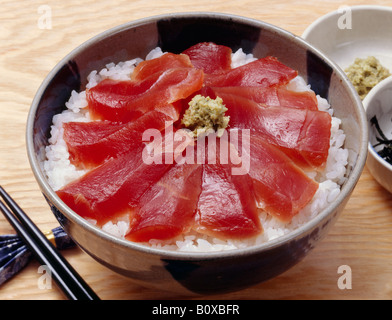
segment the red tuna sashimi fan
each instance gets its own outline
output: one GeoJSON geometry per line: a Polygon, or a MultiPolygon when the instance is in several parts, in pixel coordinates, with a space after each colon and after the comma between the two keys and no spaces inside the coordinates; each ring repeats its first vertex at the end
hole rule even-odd
{"type": "MultiPolygon", "coordinates": [[[[203,43],[185,50],[183,54],[165,54],[159,58],[139,63],[130,81],[104,80],[86,92],[91,118],[115,122],[106,127],[105,121],[99,121],[103,126],[95,137],[89,137],[88,129],[76,139],[74,160],[82,165],[100,165],[56,192],[70,208],[85,218],[95,219],[100,226],[126,213],[130,218],[130,228],[126,238],[132,241],[144,242],[153,239],[167,240],[186,232],[192,228],[202,233],[224,239],[244,239],[260,234],[263,230],[258,215],[257,203],[261,203],[265,211],[283,221],[289,221],[311,201],[318,187],[318,183],[309,178],[292,160],[306,168],[323,168],[328,154],[331,117],[327,113],[313,110],[317,101],[313,93],[293,93],[281,87],[297,76],[297,72],[279,62],[275,57],[262,58],[241,67],[231,69],[231,49],[210,43],[203,43]],[[232,175],[231,165],[221,163],[196,165],[170,163],[158,161],[152,164],[145,163],[141,158],[146,146],[136,143],[144,122],[147,127],[163,130],[165,119],[179,120],[182,105],[197,93],[219,95],[219,91],[224,96],[230,118],[230,130],[251,128],[251,143],[243,149],[244,145],[237,141],[238,152],[248,149],[251,154],[249,172],[242,175],[232,175]],[[93,143],[86,147],[87,153],[96,153],[107,145],[108,152],[98,160],[76,158],[77,149],[84,138],[93,143]],[[124,152],[119,151],[126,140],[133,146],[124,152]],[[211,60],[220,64],[216,70],[211,70],[211,60]],[[207,53],[202,53],[202,48],[208,48],[207,53]],[[302,100],[294,102],[294,96],[302,100]],[[259,89],[265,90],[260,96],[259,89]]],[[[68,124],[69,138],[77,131],[79,124],[68,124]]],[[[164,148],[158,157],[171,156],[164,148]]],[[[92,128],[98,124],[80,124],[81,127],[92,128]]],[[[188,145],[184,145],[184,149],[171,157],[176,158],[188,145]]],[[[70,149],[74,148],[69,140],[70,149]]]]}

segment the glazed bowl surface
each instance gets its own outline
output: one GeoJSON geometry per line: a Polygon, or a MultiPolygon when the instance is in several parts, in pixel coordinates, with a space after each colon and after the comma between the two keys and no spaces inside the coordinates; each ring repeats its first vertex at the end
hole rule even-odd
{"type": "Polygon", "coordinates": [[[257,20],[226,14],[202,12],[193,12],[156,16],[130,22],[100,34],[78,47],[66,56],[46,77],[33,100],[27,123],[27,150],[32,169],[40,187],[57,219],[66,231],[83,250],[104,265],[144,286],[173,291],[180,294],[212,294],[239,290],[273,278],[292,267],[304,258],[326,234],[344,208],[361,174],[366,159],[368,138],[366,117],[359,97],[340,68],[325,56],[301,38],[279,28],[257,20]],[[84,90],[87,76],[93,70],[101,70],[107,63],[127,60],[144,56],[158,45],[164,51],[179,53],[195,43],[210,41],[231,47],[233,51],[241,48],[257,57],[275,56],[283,63],[296,70],[311,86],[316,93],[329,100],[335,111],[335,115],[342,120],[342,127],[346,134],[345,148],[350,150],[349,162],[346,173],[347,179],[335,201],[317,216],[293,232],[263,244],[242,249],[204,253],[176,252],[148,247],[112,236],[91,224],[71,210],[62,202],[50,186],[43,170],[43,164],[53,116],[61,112],[72,91],[84,90]]]}
{"type": "Polygon", "coordinates": [[[392,77],[390,76],[379,83],[373,88],[370,91],[363,101],[363,104],[366,112],[369,128],[369,137],[367,165],[369,171],[380,185],[381,185],[387,190],[392,193],[392,164],[378,154],[384,147],[390,145],[390,143],[380,144],[377,138],[385,140],[392,140],[392,77]],[[378,130],[373,119],[376,119],[380,130],[378,130]],[[383,134],[386,138],[382,137],[383,134]]]}

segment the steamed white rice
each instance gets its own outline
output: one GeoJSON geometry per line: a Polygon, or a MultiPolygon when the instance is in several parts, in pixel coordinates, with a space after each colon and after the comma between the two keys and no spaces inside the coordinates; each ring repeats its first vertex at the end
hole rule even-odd
{"type": "MultiPolygon", "coordinates": [[[[194,232],[194,231],[165,242],[153,240],[145,244],[151,246],[169,250],[190,251],[212,251],[227,250],[245,247],[269,241],[286,234],[294,230],[316,216],[322,210],[337,198],[340,192],[340,187],[345,181],[346,168],[348,161],[348,150],[343,147],[345,135],[340,126],[341,120],[333,116],[333,110],[326,99],[317,96],[318,108],[329,113],[332,117],[332,124],[329,154],[325,170],[321,173],[309,172],[308,175],[319,182],[319,188],[311,202],[289,223],[284,223],[269,215],[261,212],[260,217],[264,232],[252,240],[229,240],[225,241],[194,232]]],[[[86,171],[77,169],[70,162],[66,145],[63,139],[63,133],[62,124],[71,121],[90,121],[88,111],[85,91],[78,93],[73,91],[69,100],[66,104],[66,110],[54,116],[51,131],[50,145],[46,147],[46,160],[44,164],[44,170],[53,189],[58,190],[75,179],[83,175],[86,171]]],[[[99,71],[93,71],[89,74],[87,88],[93,87],[101,81],[108,78],[119,80],[129,80],[135,66],[143,60],[138,58],[129,61],[121,62],[117,64],[111,63],[99,71]]],[[[103,230],[122,239],[128,230],[128,222],[126,217],[118,221],[110,222],[103,226],[103,230]]],[[[232,55],[232,66],[236,67],[255,60],[251,54],[246,54],[240,49],[232,55]]],[[[287,85],[290,90],[299,91],[312,90],[299,75],[287,85]]],[[[160,48],[156,48],[147,55],[146,60],[158,57],[163,54],[160,48]]]]}

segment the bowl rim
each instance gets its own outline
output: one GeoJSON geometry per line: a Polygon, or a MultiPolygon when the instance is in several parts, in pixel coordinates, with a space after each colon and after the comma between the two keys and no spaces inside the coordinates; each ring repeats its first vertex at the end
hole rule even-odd
{"type": "MultiPolygon", "coordinates": [[[[367,115],[368,108],[373,99],[384,89],[388,87],[392,89],[392,75],[380,81],[376,86],[375,86],[371,89],[364,99],[363,104],[366,114],[367,115]]],[[[386,169],[392,172],[392,164],[389,163],[384,159],[380,156],[373,146],[369,140],[368,145],[368,151],[373,158],[381,165],[386,169]]],[[[392,111],[392,106],[391,109],[392,111]]]]}
{"type": "Polygon", "coordinates": [[[379,5],[356,5],[350,6],[346,5],[342,5],[337,9],[333,11],[329,12],[313,21],[305,30],[302,35],[302,37],[306,40],[311,34],[318,26],[323,24],[330,19],[337,15],[342,14],[341,10],[348,9],[350,9],[352,12],[357,11],[387,11],[391,13],[392,13],[392,7],[379,5]]]}
{"type": "Polygon", "coordinates": [[[310,232],[331,215],[352,191],[358,181],[366,161],[367,153],[367,121],[365,112],[361,112],[362,104],[354,88],[340,67],[320,51],[307,42],[303,38],[281,28],[263,21],[237,15],[225,13],[197,11],[198,12],[182,12],[156,15],[148,17],[130,21],[97,34],[74,49],[58,62],[45,78],[39,88],[33,100],[28,114],[26,130],[26,142],[28,158],[34,175],[43,193],[59,210],[67,218],[89,232],[112,243],[143,253],[154,255],[167,259],[208,260],[218,259],[233,256],[243,256],[273,249],[298,238],[302,235],[310,232]],[[359,111],[359,126],[363,134],[359,149],[357,160],[347,180],[335,201],[324,209],[316,216],[298,228],[284,235],[267,242],[243,248],[219,251],[199,252],[182,252],[150,247],[119,238],[106,232],[95,226],[74,212],[63,203],[49,185],[42,171],[35,153],[33,139],[33,126],[36,111],[41,97],[52,78],[63,65],[85,47],[101,40],[108,36],[140,25],[153,23],[160,19],[181,18],[194,18],[197,17],[207,17],[220,20],[230,19],[234,22],[239,22],[263,28],[296,42],[300,46],[314,53],[325,61],[343,81],[341,82],[352,97],[359,111]]]}

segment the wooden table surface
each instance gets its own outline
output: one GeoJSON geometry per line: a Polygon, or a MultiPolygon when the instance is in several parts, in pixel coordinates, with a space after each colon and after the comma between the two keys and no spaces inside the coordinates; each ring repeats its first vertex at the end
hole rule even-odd
{"type": "MultiPolygon", "coordinates": [[[[0,183],[16,200],[43,232],[58,225],[48,207],[33,176],[26,154],[25,137],[25,125],[29,108],[36,91],[46,75],[67,53],[83,42],[107,29],[132,20],[163,13],[193,11],[209,11],[231,13],[265,21],[283,28],[300,36],[308,25],[319,17],[344,5],[367,4],[366,1],[334,0],[301,1],[233,0],[184,0],[180,1],[166,0],[72,0],[68,1],[50,0],[0,0],[0,179],[0,183]],[[44,20],[44,15],[49,13],[51,20],[44,20]]],[[[326,238],[300,263],[275,279],[238,292],[197,298],[206,299],[392,299],[392,195],[386,191],[374,180],[365,167],[358,184],[343,213],[326,238]],[[351,267],[352,289],[341,289],[338,285],[339,275],[338,268],[344,265],[351,267]]],[[[102,266],[78,248],[62,251],[65,257],[102,299],[174,299],[183,297],[142,287],[102,266]]],[[[42,274],[38,272],[39,263],[34,260],[18,274],[0,287],[0,299],[65,299],[54,284],[51,289],[40,289],[38,285],[39,278],[42,274]]],[[[0,234],[14,233],[13,229],[4,218],[0,215],[0,234]]],[[[372,1],[371,4],[392,5],[392,1],[372,1]]]]}

